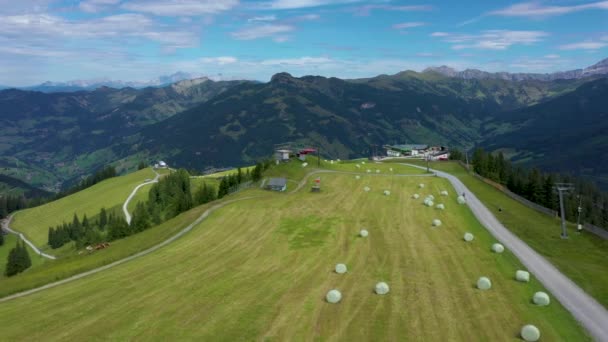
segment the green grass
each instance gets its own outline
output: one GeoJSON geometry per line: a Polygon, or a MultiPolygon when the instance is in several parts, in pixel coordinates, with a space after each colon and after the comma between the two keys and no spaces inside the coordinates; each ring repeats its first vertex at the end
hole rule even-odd
{"type": "MultiPolygon", "coordinates": [[[[235,174],[237,173],[237,169],[231,169],[229,170],[223,171],[211,174],[204,175],[203,177],[208,178],[216,178],[223,177],[228,175],[235,174]]],[[[247,169],[251,172],[255,167],[256,166],[249,166],[247,167],[242,167],[241,169],[242,173],[246,173],[247,169]]]]}
{"type": "Polygon", "coordinates": [[[145,203],[148,199],[149,192],[153,184],[147,184],[149,185],[142,186],[131,200],[127,206],[127,210],[132,214],[137,204],[137,203],[141,202],[145,203]]]}
{"type": "MultiPolygon", "coordinates": [[[[19,239],[16,235],[12,234],[4,235],[4,244],[0,248],[0,284],[2,284],[4,279],[8,279],[5,276],[5,272],[8,255],[11,249],[15,247],[17,242],[19,239]]],[[[46,259],[36,254],[28,247],[27,249],[30,256],[32,262],[32,266],[22,274],[28,274],[31,270],[31,269],[40,265],[44,264],[46,259]]]]}
{"type": "Polygon", "coordinates": [[[98,214],[100,209],[104,207],[108,209],[118,205],[122,205],[134,188],[145,180],[154,178],[153,172],[149,169],[145,169],[127,175],[105,180],[89,188],[74,194],[38,207],[27,209],[16,213],[11,224],[14,229],[21,232],[40,248],[47,245],[48,231],[49,227],[71,221],[75,212],[81,220],[85,213],[89,218],[98,214]]]}
{"type": "Polygon", "coordinates": [[[561,228],[559,219],[550,217],[527,207],[512,199],[493,187],[468,174],[465,169],[456,163],[438,162],[430,164],[432,168],[448,172],[458,177],[493,213],[506,227],[552,263],[562,272],[602,304],[608,308],[608,242],[588,232],[579,235],[573,224],[568,225],[569,240],[560,239],[561,228]],[[503,211],[498,211],[499,206],[503,211]]]}
{"type": "MultiPolygon", "coordinates": [[[[451,189],[445,180],[432,177],[423,180],[427,185],[423,193],[416,188],[421,178],[365,177],[357,181],[353,175],[326,174],[322,193],[311,193],[305,188],[294,194],[274,193],[251,189],[228,198],[256,195],[260,197],[231,204],[215,212],[184,237],[154,253],[100,273],[48,290],[4,303],[0,307],[0,315],[3,319],[3,340],[35,339],[60,340],[89,338],[115,340],[140,339],[171,340],[364,340],[515,341],[522,325],[529,323],[539,327],[545,340],[585,341],[589,339],[568,312],[555,299],[549,307],[537,307],[530,303],[533,292],[544,289],[534,278],[528,285],[513,280],[515,271],[523,267],[509,251],[499,255],[489,252],[494,239],[474,218],[468,207],[457,205],[454,195],[448,198],[438,196],[440,190],[451,189]],[[424,207],[421,201],[410,198],[415,191],[423,196],[431,193],[447,205],[444,211],[424,207]],[[342,290],[344,300],[336,306],[324,302],[325,293],[333,287],[342,290]],[[477,278],[483,275],[492,279],[494,289],[484,292],[474,289],[477,278]],[[389,295],[379,297],[371,292],[377,281],[386,281],[392,287],[389,295]],[[346,275],[335,274],[332,269],[339,261],[347,264],[349,271],[346,275]],[[462,237],[466,230],[476,235],[473,243],[464,243],[462,237]],[[364,239],[356,236],[364,226],[371,235],[364,239]],[[442,219],[441,228],[430,228],[433,218],[442,219]],[[369,194],[360,190],[367,185],[373,189],[369,194]],[[392,190],[391,196],[381,195],[384,189],[392,190]]],[[[164,224],[134,237],[158,235],[194,219],[204,208],[197,208],[164,224]]],[[[118,243],[134,244],[130,238],[113,245],[106,251],[87,256],[83,260],[122,250],[118,243]]]]}

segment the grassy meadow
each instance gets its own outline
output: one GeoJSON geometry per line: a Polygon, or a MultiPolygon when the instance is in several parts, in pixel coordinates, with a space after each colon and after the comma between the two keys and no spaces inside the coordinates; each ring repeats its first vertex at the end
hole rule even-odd
{"type": "MultiPolygon", "coordinates": [[[[358,181],[354,175],[324,174],[322,193],[311,193],[306,186],[296,193],[273,193],[250,189],[227,198],[257,196],[230,204],[213,213],[185,236],[151,254],[116,267],[64,285],[3,303],[0,307],[0,315],[3,319],[3,340],[132,339],[177,340],[289,340],[516,341],[522,324],[535,324],[541,331],[543,340],[585,341],[590,339],[567,311],[554,299],[547,308],[531,305],[532,294],[544,288],[532,277],[531,283],[515,282],[514,273],[523,267],[510,252],[495,254],[489,250],[494,239],[475,219],[469,209],[456,203],[456,195],[447,181],[436,177],[400,177],[363,175],[358,181]],[[326,292],[336,287],[343,294],[340,304],[328,304],[324,299],[326,292]],[[445,203],[445,211],[426,207],[421,203],[428,193],[436,197],[435,203],[445,203]],[[481,275],[492,279],[493,288],[485,292],[473,286],[481,275]],[[392,292],[384,296],[373,294],[373,286],[380,281],[388,282],[392,292]],[[342,276],[332,272],[336,263],[345,263],[350,271],[342,276]],[[469,244],[463,241],[464,232],[472,232],[476,239],[469,244]],[[369,238],[357,237],[361,228],[369,230],[369,238]],[[439,228],[430,227],[434,218],[444,221],[439,228]],[[438,196],[443,189],[450,191],[450,197],[438,196]],[[383,190],[391,190],[391,196],[383,196],[383,190]],[[413,193],[420,193],[421,199],[412,199],[413,193]],[[416,188],[419,183],[427,184],[423,190],[416,188]],[[368,194],[362,190],[365,186],[372,188],[368,194]]],[[[206,207],[202,205],[162,225],[118,242],[105,252],[113,253],[157,239],[162,234],[169,236],[199,216],[206,207]]],[[[103,258],[103,252],[82,259],[103,258]]]]}
{"type": "Polygon", "coordinates": [[[87,189],[52,202],[36,207],[17,212],[14,216],[11,227],[22,233],[39,248],[47,245],[48,233],[48,228],[66,222],[71,222],[75,212],[81,220],[85,213],[89,218],[97,215],[102,207],[109,209],[117,206],[121,206],[135,187],[148,179],[153,179],[155,176],[151,169],[147,168],[130,174],[105,180],[87,189]]]}

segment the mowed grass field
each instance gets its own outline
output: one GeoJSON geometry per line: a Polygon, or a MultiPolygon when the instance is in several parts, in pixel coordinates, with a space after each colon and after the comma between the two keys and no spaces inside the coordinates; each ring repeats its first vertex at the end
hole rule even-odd
{"type": "Polygon", "coordinates": [[[561,227],[561,221],[557,218],[550,217],[527,207],[512,199],[493,187],[468,174],[465,169],[456,163],[438,162],[431,164],[432,168],[448,172],[458,177],[493,213],[506,227],[552,263],[562,272],[602,304],[608,308],[608,240],[604,240],[587,231],[579,235],[574,224],[568,225],[569,240],[560,239],[561,227]],[[498,207],[504,209],[499,212],[498,207]]]}
{"type": "Polygon", "coordinates": [[[522,324],[534,324],[540,328],[543,340],[585,341],[590,339],[564,308],[555,300],[547,307],[537,307],[530,303],[533,293],[544,288],[532,277],[531,283],[518,283],[513,279],[515,271],[522,267],[509,251],[499,255],[489,252],[493,239],[474,218],[466,206],[459,206],[447,181],[433,177],[387,177],[365,176],[358,180],[352,175],[326,174],[323,178],[323,193],[313,194],[306,187],[291,195],[249,190],[234,197],[250,194],[258,197],[230,204],[212,214],[187,235],[154,253],[111,269],[55,288],[0,304],[0,315],[3,319],[3,340],[130,339],[179,340],[291,340],[516,341],[522,324]],[[422,200],[427,193],[435,195],[437,203],[445,203],[446,211],[423,207],[422,200]],[[328,304],[324,299],[326,292],[336,287],[343,293],[340,304],[328,304]],[[479,291],[473,286],[480,275],[492,279],[493,288],[488,291],[479,291]],[[387,281],[392,291],[384,296],[373,294],[373,286],[380,281],[387,281]],[[345,263],[350,271],[342,276],[333,272],[336,263],[345,263]],[[466,230],[476,235],[472,243],[463,242],[462,237],[466,230]],[[443,221],[442,227],[432,228],[431,221],[437,217],[443,221]],[[371,233],[366,239],[356,236],[364,227],[371,233]],[[451,197],[439,197],[439,190],[450,190],[451,197]],[[427,183],[424,190],[416,189],[419,182],[427,183]],[[416,192],[423,196],[416,201],[410,197],[416,192]],[[382,190],[391,190],[391,196],[383,196],[382,190]],[[363,191],[364,185],[372,188],[368,194],[363,191]]]}
{"type": "Polygon", "coordinates": [[[147,168],[130,174],[105,180],[87,189],[41,206],[20,211],[15,214],[11,224],[12,228],[22,233],[39,248],[47,245],[48,233],[48,228],[67,222],[71,222],[75,213],[81,218],[85,214],[89,217],[97,215],[102,207],[109,209],[116,206],[121,206],[135,187],[148,179],[153,179],[155,175],[151,169],[147,168]]]}

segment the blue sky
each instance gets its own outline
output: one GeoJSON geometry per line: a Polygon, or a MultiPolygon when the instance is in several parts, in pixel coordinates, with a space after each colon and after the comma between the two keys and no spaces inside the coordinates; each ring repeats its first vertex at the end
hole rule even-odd
{"type": "Polygon", "coordinates": [[[298,76],[309,74],[353,78],[396,73],[403,70],[421,70],[429,66],[447,65],[457,69],[476,68],[492,71],[529,72],[548,72],[586,67],[608,56],[608,1],[545,1],[523,2],[495,1],[443,1],[271,0],[255,1],[233,0],[18,0],[0,0],[0,84],[18,86],[37,84],[47,80],[56,81],[105,78],[135,81],[143,81],[180,71],[226,79],[237,78],[268,80],[274,73],[286,71],[298,76]]]}

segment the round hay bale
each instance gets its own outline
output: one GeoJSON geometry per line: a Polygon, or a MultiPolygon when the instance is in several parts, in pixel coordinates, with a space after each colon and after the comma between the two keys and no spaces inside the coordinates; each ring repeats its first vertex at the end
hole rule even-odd
{"type": "Polygon", "coordinates": [[[383,295],[387,294],[390,290],[388,284],[384,282],[380,282],[375,285],[375,290],[376,294],[383,295]]]}
{"type": "Polygon", "coordinates": [[[444,196],[448,196],[448,191],[444,190],[440,192],[440,195],[444,196]]]}
{"type": "Polygon", "coordinates": [[[390,195],[390,191],[388,190],[384,190],[383,194],[384,192],[384,195],[389,196],[390,195]]]}
{"type": "Polygon", "coordinates": [[[491,288],[492,284],[489,278],[485,277],[480,277],[477,282],[477,288],[481,290],[487,290],[491,288]]]}
{"type": "Polygon", "coordinates": [[[526,271],[521,270],[517,270],[515,275],[515,279],[520,282],[529,282],[530,278],[530,273],[526,271]]]}
{"type": "Polygon", "coordinates": [[[380,173],[380,170],[378,169],[376,169],[376,173],[380,173]]]}
{"type": "Polygon", "coordinates": [[[364,238],[368,236],[369,234],[367,230],[363,229],[362,229],[359,234],[361,236],[359,237],[364,237],[364,238]]]}
{"type": "Polygon", "coordinates": [[[366,170],[367,173],[371,173],[371,170],[369,169],[366,170]]]}
{"type": "Polygon", "coordinates": [[[334,164],[334,160],[330,160],[330,164],[334,164]]]}
{"type": "Polygon", "coordinates": [[[436,198],[432,195],[428,195],[430,196],[426,197],[434,201],[435,199],[436,198]]]}
{"type": "Polygon", "coordinates": [[[434,219],[432,222],[432,226],[437,227],[441,225],[443,223],[438,219],[434,219]]]}
{"type": "Polygon", "coordinates": [[[362,167],[358,164],[355,165],[357,169],[358,168],[362,167]]]}
{"type": "Polygon", "coordinates": [[[306,162],[302,163],[302,167],[305,168],[308,164],[309,163],[306,162]]]}
{"type": "Polygon", "coordinates": [[[361,164],[365,165],[366,164],[365,161],[362,161],[361,164]]]}
{"type": "Polygon", "coordinates": [[[422,189],[422,187],[423,189],[425,185],[421,183],[417,186],[422,189]]]}
{"type": "Polygon", "coordinates": [[[432,207],[434,206],[434,202],[431,200],[427,201],[426,203],[428,207],[432,207]]]}
{"type": "Polygon", "coordinates": [[[464,234],[464,239],[466,242],[470,242],[474,240],[474,235],[470,233],[468,233],[468,232],[464,234]]]}
{"type": "Polygon", "coordinates": [[[523,326],[520,333],[522,338],[526,341],[529,342],[534,342],[539,340],[541,335],[539,330],[536,326],[532,325],[527,325],[523,326]]]}
{"type": "Polygon", "coordinates": [[[335,268],[335,272],[339,274],[343,274],[347,272],[347,266],[345,264],[339,263],[340,264],[336,264],[335,268]]]}
{"type": "Polygon", "coordinates": [[[361,176],[357,175],[356,174],[355,179],[359,180],[361,178],[359,177],[361,176]]]}
{"type": "Polygon", "coordinates": [[[364,189],[365,192],[369,192],[371,189],[367,186],[365,186],[364,189]]]}
{"type": "Polygon", "coordinates": [[[491,248],[493,252],[497,253],[499,254],[504,252],[504,247],[503,245],[499,243],[494,243],[491,248]]]}
{"type": "Polygon", "coordinates": [[[332,289],[326,294],[326,298],[327,302],[334,304],[340,302],[342,297],[341,292],[336,289],[332,289]]]}
{"type": "Polygon", "coordinates": [[[462,196],[458,196],[457,198],[457,202],[460,204],[465,204],[466,202],[465,198],[462,196]]]}
{"type": "Polygon", "coordinates": [[[442,203],[438,204],[435,206],[435,207],[440,210],[444,210],[445,208],[444,204],[440,204],[442,203]]]}
{"type": "Polygon", "coordinates": [[[418,199],[420,197],[419,194],[415,194],[412,196],[414,199],[418,199]]]}
{"type": "Polygon", "coordinates": [[[538,292],[536,292],[533,296],[533,303],[539,306],[546,306],[550,304],[550,298],[548,294],[544,292],[540,291],[538,292]]]}
{"type": "Polygon", "coordinates": [[[393,172],[393,168],[389,168],[389,171],[392,172],[393,172]]]}

